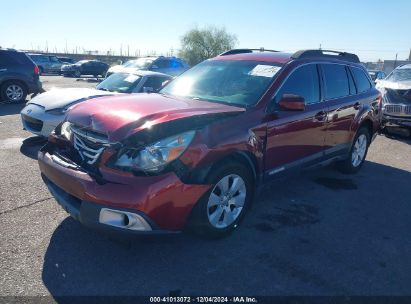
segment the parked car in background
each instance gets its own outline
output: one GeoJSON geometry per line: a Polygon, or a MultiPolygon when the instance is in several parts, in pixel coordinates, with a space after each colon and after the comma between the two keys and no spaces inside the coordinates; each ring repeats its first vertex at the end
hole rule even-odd
{"type": "Polygon", "coordinates": [[[0,48],[0,102],[15,103],[25,101],[27,95],[32,93],[36,94],[42,90],[42,85],[39,79],[39,69],[36,65],[25,53],[11,49],[6,49],[0,48]]]}
{"type": "Polygon", "coordinates": [[[179,58],[173,57],[164,57],[162,56],[156,57],[144,57],[133,60],[128,61],[124,64],[111,67],[107,72],[106,76],[110,76],[112,73],[121,72],[130,72],[138,70],[149,70],[166,74],[174,76],[178,76],[189,68],[189,65],[179,58]]]}
{"type": "Polygon", "coordinates": [[[378,70],[368,70],[368,72],[371,78],[376,84],[377,80],[381,80],[385,78],[386,76],[385,72],[378,70]]]}
{"type": "Polygon", "coordinates": [[[166,85],[159,93],[110,96],[81,103],[70,110],[64,123],[58,126],[38,155],[42,177],[57,202],[76,219],[85,225],[97,229],[133,234],[175,232],[188,227],[200,234],[210,236],[222,236],[235,229],[252,202],[256,187],[285,172],[292,170],[327,164],[337,160],[341,169],[348,173],[357,172],[363,164],[370,144],[380,126],[380,95],[355,54],[317,50],[306,50],[293,54],[243,49],[229,51],[217,57],[200,63],[166,85]]]}
{"type": "Polygon", "coordinates": [[[71,64],[74,63],[75,63],[73,59],[70,57],[62,57],[58,56],[57,58],[62,62],[66,64],[67,63],[71,64]]]}
{"type": "Polygon", "coordinates": [[[34,134],[47,137],[56,126],[63,121],[68,110],[75,105],[86,100],[107,95],[122,93],[155,92],[161,88],[164,82],[170,80],[171,76],[159,73],[147,71],[139,71],[135,73],[116,73],[107,78],[96,86],[96,89],[80,88],[75,88],[55,89],[39,95],[31,99],[21,113],[22,124],[24,129],[34,134]]]}
{"type": "Polygon", "coordinates": [[[104,77],[109,67],[109,65],[103,62],[96,60],[82,60],[72,64],[66,64],[61,67],[61,73],[65,76],[69,76],[80,77],[83,75],[92,75],[95,77],[101,76],[104,77]]]}
{"type": "Polygon", "coordinates": [[[395,132],[398,131],[409,136],[411,128],[411,64],[406,64],[395,69],[383,80],[378,81],[376,87],[380,90],[383,95],[383,125],[386,130],[395,132]]]}
{"type": "Polygon", "coordinates": [[[40,72],[40,74],[47,73],[56,73],[60,74],[61,70],[61,68],[64,63],[57,58],[57,57],[53,55],[39,54],[34,54],[28,53],[29,57],[36,63],[39,68],[40,72]]]}

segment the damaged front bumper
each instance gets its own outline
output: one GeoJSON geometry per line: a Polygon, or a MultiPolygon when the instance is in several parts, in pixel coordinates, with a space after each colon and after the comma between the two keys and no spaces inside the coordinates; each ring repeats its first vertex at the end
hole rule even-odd
{"type": "Polygon", "coordinates": [[[388,115],[384,113],[383,116],[383,126],[386,127],[404,127],[411,128],[411,114],[409,117],[405,116],[400,116],[388,115]]]}
{"type": "Polygon", "coordinates": [[[67,161],[56,152],[57,147],[55,143],[48,142],[39,152],[38,160],[43,180],[59,204],[73,217],[85,225],[98,230],[113,231],[132,234],[146,234],[169,233],[181,231],[184,227],[193,207],[205,192],[209,190],[210,185],[190,184],[183,183],[174,172],[169,172],[156,176],[138,176],[114,170],[103,166],[99,167],[100,176],[98,177],[67,161]]]}

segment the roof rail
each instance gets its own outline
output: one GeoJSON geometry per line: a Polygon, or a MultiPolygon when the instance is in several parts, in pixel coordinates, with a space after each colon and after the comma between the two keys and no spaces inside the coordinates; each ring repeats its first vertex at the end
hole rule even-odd
{"type": "Polygon", "coordinates": [[[275,50],[269,50],[262,48],[258,48],[260,49],[232,49],[228,51],[222,53],[218,56],[220,56],[232,55],[245,53],[262,52],[279,52],[275,50]]]}
{"type": "Polygon", "coordinates": [[[360,63],[359,57],[357,55],[350,53],[338,51],[328,50],[315,49],[313,50],[301,50],[294,53],[294,54],[290,57],[294,59],[313,58],[329,58],[342,60],[349,61],[356,63],[360,63]]]}

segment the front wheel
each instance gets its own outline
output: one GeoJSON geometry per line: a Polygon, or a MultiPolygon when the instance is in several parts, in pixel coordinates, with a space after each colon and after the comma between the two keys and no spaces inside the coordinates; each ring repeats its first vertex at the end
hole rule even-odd
{"type": "Polygon", "coordinates": [[[370,143],[370,135],[368,129],[362,126],[358,131],[354,139],[353,144],[350,150],[348,158],[340,163],[339,164],[340,170],[344,173],[352,174],[357,172],[362,166],[365,160],[368,150],[370,143]]]}
{"type": "Polygon", "coordinates": [[[213,170],[209,175],[206,182],[213,185],[211,189],[201,198],[193,209],[189,222],[190,228],[196,233],[202,236],[209,237],[220,237],[226,235],[236,228],[251,203],[253,195],[253,179],[248,169],[240,163],[233,162],[229,162],[213,170]]]}

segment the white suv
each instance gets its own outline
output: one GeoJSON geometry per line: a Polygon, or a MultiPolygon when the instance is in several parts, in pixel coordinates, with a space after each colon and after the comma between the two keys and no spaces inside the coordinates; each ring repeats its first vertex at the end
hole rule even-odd
{"type": "Polygon", "coordinates": [[[172,57],[157,56],[155,57],[143,57],[133,60],[129,60],[124,64],[111,67],[107,72],[106,77],[107,77],[114,73],[122,72],[131,73],[137,70],[149,70],[173,76],[177,76],[189,69],[189,65],[180,58],[172,57]]]}

